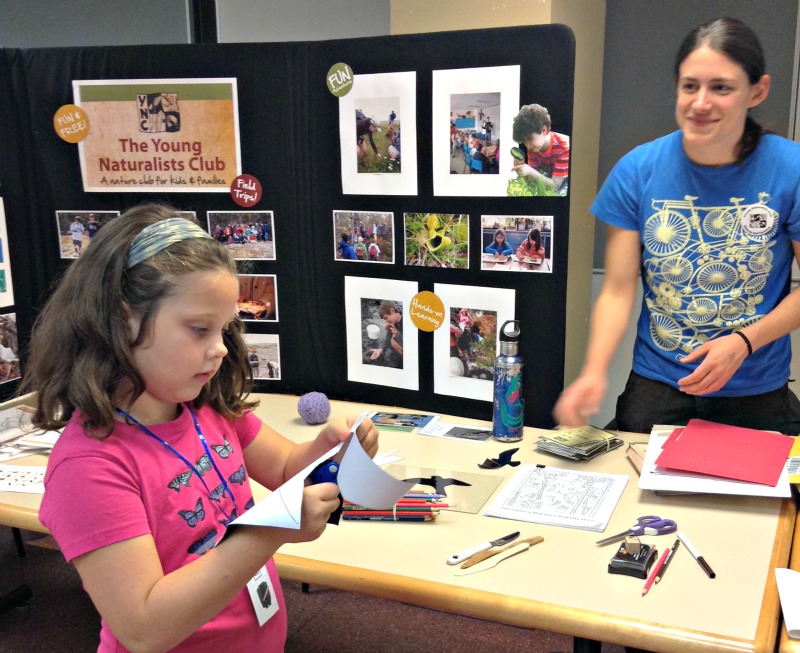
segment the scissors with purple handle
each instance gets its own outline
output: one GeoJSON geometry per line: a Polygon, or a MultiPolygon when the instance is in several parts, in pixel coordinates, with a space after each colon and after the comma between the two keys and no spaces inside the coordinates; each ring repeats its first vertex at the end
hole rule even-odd
{"type": "Polygon", "coordinates": [[[653,535],[661,535],[671,533],[677,531],[677,526],[676,522],[670,519],[663,519],[656,515],[646,515],[638,518],[636,523],[627,530],[623,532],[596,542],[597,546],[602,546],[622,540],[626,537],[630,536],[653,535]]]}

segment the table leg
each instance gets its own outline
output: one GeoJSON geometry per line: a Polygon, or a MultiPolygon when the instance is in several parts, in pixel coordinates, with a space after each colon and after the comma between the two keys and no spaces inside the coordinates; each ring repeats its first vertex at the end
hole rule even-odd
{"type": "Polygon", "coordinates": [[[574,637],[573,642],[573,653],[601,653],[601,642],[580,637],[574,637]]]}
{"type": "Polygon", "coordinates": [[[33,595],[30,587],[26,585],[23,585],[0,597],[0,614],[7,612],[13,609],[13,608],[25,605],[29,602],[33,595]]]}

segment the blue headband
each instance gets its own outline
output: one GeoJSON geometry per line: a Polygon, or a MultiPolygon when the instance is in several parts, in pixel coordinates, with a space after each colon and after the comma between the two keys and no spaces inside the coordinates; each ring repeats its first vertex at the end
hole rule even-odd
{"type": "Polygon", "coordinates": [[[181,241],[196,238],[211,238],[211,236],[194,223],[184,218],[175,217],[163,220],[147,226],[133,239],[128,251],[128,269],[164,250],[168,247],[181,241]]]}

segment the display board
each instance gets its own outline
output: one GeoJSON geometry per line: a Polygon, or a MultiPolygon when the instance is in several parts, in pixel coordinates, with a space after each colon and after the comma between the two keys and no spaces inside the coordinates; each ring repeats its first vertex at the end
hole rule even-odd
{"type": "MultiPolygon", "coordinates": [[[[552,426],[550,412],[563,383],[569,227],[569,185],[575,44],[569,28],[550,25],[314,42],[4,50],[0,65],[0,113],[7,127],[0,150],[0,196],[4,201],[15,300],[0,312],[15,314],[23,374],[26,343],[35,315],[60,275],[90,244],[89,234],[136,203],[160,201],[192,214],[240,260],[240,316],[245,319],[258,391],[300,393],[318,391],[339,398],[491,419],[492,360],[497,351],[497,330],[505,319],[520,319],[525,375],[526,425],[552,426]],[[535,104],[551,119],[549,128],[520,142],[512,137],[526,107],[535,104]],[[500,228],[513,255],[485,254],[500,228]],[[88,121],[87,135],[72,143],[56,130],[75,131],[82,118],[88,121]],[[517,256],[517,248],[528,240],[529,249],[517,256]]],[[[1,384],[0,393],[13,391],[13,384],[1,384]]]]}

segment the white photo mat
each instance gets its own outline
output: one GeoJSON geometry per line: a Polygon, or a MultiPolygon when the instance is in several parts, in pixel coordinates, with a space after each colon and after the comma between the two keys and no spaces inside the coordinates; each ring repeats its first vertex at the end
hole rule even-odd
{"type": "Polygon", "coordinates": [[[517,144],[512,139],[513,120],[519,111],[520,83],[520,65],[444,70],[434,70],[432,74],[433,86],[432,111],[432,139],[434,196],[506,196],[509,177],[512,166],[511,147],[517,144]],[[493,123],[500,128],[493,131],[493,138],[498,139],[501,145],[497,153],[499,169],[499,174],[450,174],[450,106],[451,94],[485,93],[500,92],[500,117],[493,117],[493,123]]]}
{"type": "Polygon", "coordinates": [[[345,314],[348,372],[348,380],[359,382],[383,385],[415,391],[419,389],[418,331],[407,314],[411,301],[418,291],[417,282],[348,276],[344,278],[345,314]],[[362,299],[390,300],[402,303],[403,369],[364,363],[362,323],[362,299]]]}
{"type": "MultiPolygon", "coordinates": [[[[482,287],[436,283],[433,291],[444,303],[445,315],[449,316],[451,307],[472,309],[495,312],[497,321],[497,337],[500,328],[505,321],[515,319],[515,293],[513,289],[482,287]]],[[[434,332],[434,393],[492,402],[493,380],[486,380],[464,377],[450,376],[450,340],[449,320],[434,332]]],[[[499,342],[495,342],[495,353],[499,353],[499,342]]]]}
{"type": "Polygon", "coordinates": [[[339,116],[340,148],[343,194],[370,195],[417,195],[416,72],[400,72],[378,74],[354,75],[353,86],[347,94],[339,99],[339,116]],[[402,138],[401,173],[359,173],[356,152],[356,110],[360,108],[359,101],[368,98],[380,98],[399,97],[399,105],[394,108],[400,121],[402,138]]]}

